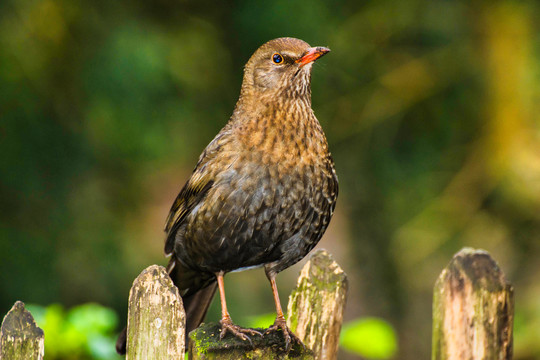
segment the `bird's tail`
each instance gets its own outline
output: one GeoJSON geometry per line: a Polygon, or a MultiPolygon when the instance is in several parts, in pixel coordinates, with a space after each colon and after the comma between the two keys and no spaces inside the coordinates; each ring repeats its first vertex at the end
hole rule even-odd
{"type": "Polygon", "coordinates": [[[173,282],[179,289],[182,296],[183,304],[186,314],[186,329],[185,333],[186,337],[186,348],[188,344],[188,336],[190,332],[198,327],[203,322],[216,290],[217,286],[216,278],[213,274],[197,272],[187,268],[176,259],[173,254],[168,266],[167,270],[173,282]]]}
{"type": "MultiPolygon", "coordinates": [[[[198,327],[203,322],[216,290],[217,286],[215,278],[212,274],[204,274],[198,273],[186,268],[177,261],[173,255],[167,268],[169,275],[175,284],[184,295],[182,295],[183,304],[186,314],[186,333],[185,345],[188,346],[188,336],[190,332],[198,327]]],[[[116,351],[122,355],[126,353],[127,333],[127,328],[124,328],[118,338],[116,345],[116,351]]]]}

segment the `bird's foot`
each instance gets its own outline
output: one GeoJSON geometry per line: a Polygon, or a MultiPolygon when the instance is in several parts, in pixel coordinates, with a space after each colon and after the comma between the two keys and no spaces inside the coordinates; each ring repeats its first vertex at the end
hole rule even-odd
{"type": "Polygon", "coordinates": [[[253,347],[253,343],[248,335],[257,335],[262,337],[264,335],[258,331],[251,329],[243,328],[237,325],[233,324],[231,318],[225,318],[220,321],[221,328],[220,339],[223,339],[227,332],[231,333],[235,336],[245,341],[248,341],[253,347]]]}
{"type": "Polygon", "coordinates": [[[301,345],[305,351],[305,346],[302,342],[287,326],[286,321],[284,317],[277,317],[273,325],[268,328],[265,332],[265,334],[280,330],[283,332],[283,336],[285,341],[285,349],[288,353],[291,349],[293,342],[301,345]]]}

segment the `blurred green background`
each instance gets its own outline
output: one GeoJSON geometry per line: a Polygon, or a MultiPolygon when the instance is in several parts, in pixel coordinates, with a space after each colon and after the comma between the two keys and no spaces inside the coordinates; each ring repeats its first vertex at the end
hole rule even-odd
{"type": "MultiPolygon", "coordinates": [[[[111,339],[125,320],[129,285],[141,270],[152,263],[164,265],[162,228],[170,206],[205,146],[228,120],[239,93],[243,66],[256,47],[273,38],[290,35],[333,50],[313,68],[313,107],[326,132],[340,179],[340,196],[333,221],[319,247],[327,248],[350,276],[351,288],[346,317],[349,326],[340,359],[372,358],[425,359],[430,355],[432,285],[453,254],[463,246],[482,247],[493,255],[516,288],[515,360],[540,359],[540,74],[539,3],[532,1],[450,1],[446,0],[358,1],[199,1],[9,0],[0,2],[0,314],[4,315],[17,299],[32,304],[40,326],[49,313],[46,334],[48,359],[101,358],[90,350],[72,350],[69,338],[79,346],[97,332],[111,339]],[[363,343],[377,338],[377,332],[391,338],[382,352],[357,351],[350,346],[351,338],[363,343]],[[81,324],[86,340],[64,334],[81,324]],[[395,331],[399,342],[393,349],[391,332],[395,331]],[[95,312],[102,323],[87,314],[95,312]]],[[[272,296],[262,270],[232,274],[225,279],[232,318],[242,325],[273,311],[272,296]]],[[[301,264],[278,276],[282,302],[286,302],[301,264]]],[[[220,315],[215,303],[208,319],[217,320],[220,315]]]]}

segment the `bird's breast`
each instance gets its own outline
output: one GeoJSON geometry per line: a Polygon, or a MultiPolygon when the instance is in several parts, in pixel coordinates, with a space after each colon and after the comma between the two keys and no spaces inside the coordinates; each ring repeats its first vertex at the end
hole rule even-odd
{"type": "Polygon", "coordinates": [[[239,156],[265,166],[276,166],[284,171],[288,168],[295,168],[299,166],[309,166],[324,162],[328,155],[328,145],[324,134],[317,120],[313,115],[305,119],[298,119],[298,116],[284,115],[282,119],[271,118],[263,119],[258,122],[247,127],[239,137],[239,156]]]}
{"type": "Polygon", "coordinates": [[[197,259],[197,267],[230,271],[240,268],[260,265],[264,262],[277,260],[280,253],[279,246],[286,240],[296,236],[299,241],[316,242],[328,224],[334,203],[332,174],[327,168],[313,165],[291,167],[276,163],[261,165],[259,155],[247,156],[234,164],[219,175],[204,202],[189,218],[183,243],[190,262],[197,259]]]}

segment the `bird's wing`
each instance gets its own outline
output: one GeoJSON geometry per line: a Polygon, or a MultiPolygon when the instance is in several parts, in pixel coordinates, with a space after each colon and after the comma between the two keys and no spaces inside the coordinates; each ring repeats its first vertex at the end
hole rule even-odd
{"type": "Polygon", "coordinates": [[[204,197],[213,184],[212,180],[202,174],[195,172],[180,192],[177,197],[172,206],[167,219],[165,230],[168,235],[165,247],[165,253],[168,255],[172,253],[174,246],[174,234],[176,231],[182,224],[185,218],[190,212],[204,197]]]}
{"type": "Polygon", "coordinates": [[[226,126],[212,141],[202,153],[196,166],[191,176],[178,195],[171,208],[166,221],[165,231],[167,235],[165,246],[165,254],[169,255],[173,253],[176,233],[194,207],[204,199],[207,193],[213,187],[215,174],[214,167],[209,166],[219,153],[223,147],[228,141],[228,129],[226,126]]]}

